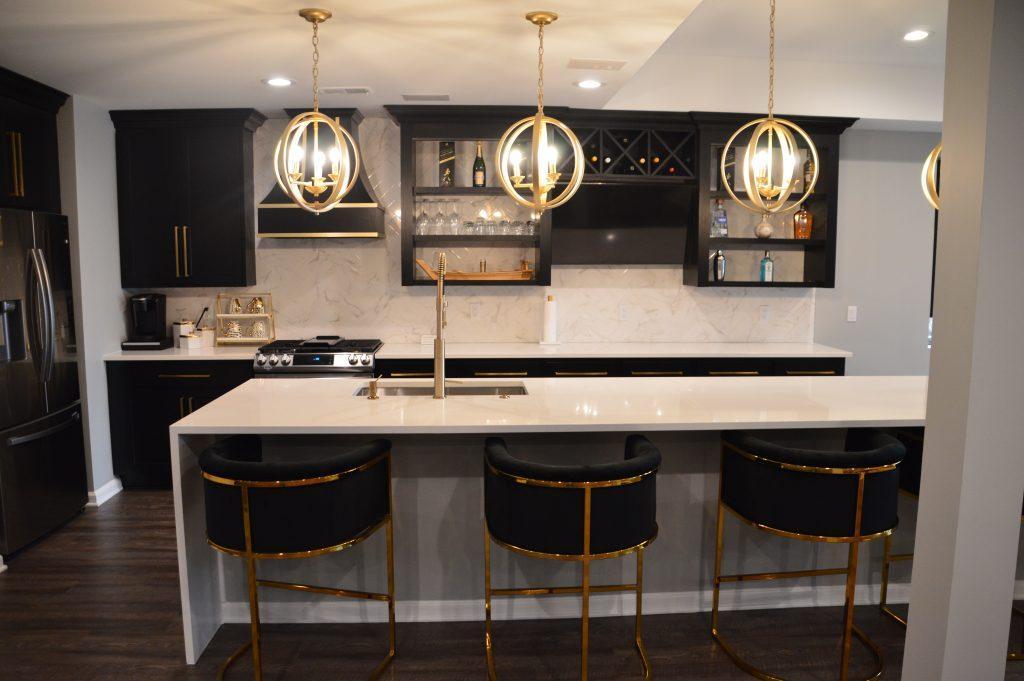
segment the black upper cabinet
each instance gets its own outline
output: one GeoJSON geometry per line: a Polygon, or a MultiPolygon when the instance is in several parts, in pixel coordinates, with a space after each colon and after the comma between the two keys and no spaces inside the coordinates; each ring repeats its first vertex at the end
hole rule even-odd
{"type": "Polygon", "coordinates": [[[0,207],[18,208],[59,213],[61,209],[60,198],[56,114],[67,98],[66,94],[0,67],[0,207]]]}
{"type": "Polygon", "coordinates": [[[266,118],[254,109],[206,109],[194,110],[111,111],[116,130],[117,172],[122,286],[126,288],[161,287],[236,286],[255,284],[255,229],[253,183],[253,133],[266,118]]]}

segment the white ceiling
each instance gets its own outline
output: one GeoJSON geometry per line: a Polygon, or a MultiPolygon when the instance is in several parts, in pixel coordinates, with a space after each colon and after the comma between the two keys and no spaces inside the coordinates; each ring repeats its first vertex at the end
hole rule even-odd
{"type": "MultiPolygon", "coordinates": [[[[401,94],[450,94],[452,104],[531,104],[535,95],[536,30],[521,17],[531,9],[550,8],[562,15],[546,35],[546,101],[553,105],[620,109],[762,111],[766,106],[767,0],[644,0],[627,4],[605,0],[390,0],[371,2],[319,0],[0,0],[0,64],[111,108],[254,106],[266,111],[309,103],[310,27],[295,14],[300,7],[323,2],[336,16],[321,28],[321,86],[369,86],[371,95],[323,95],[323,106],[357,106],[368,112],[383,104],[402,103],[401,94]],[[565,69],[570,57],[626,60],[623,70],[596,74],[565,69]],[[259,81],[276,74],[297,80],[292,88],[271,89],[259,81]],[[595,74],[607,85],[587,92],[573,84],[595,74]]],[[[778,0],[777,111],[864,117],[891,127],[893,121],[939,121],[941,117],[946,0],[778,0]],[[905,43],[901,37],[910,28],[926,28],[934,34],[922,43],[905,43]]]]}
{"type": "Polygon", "coordinates": [[[605,0],[386,0],[374,2],[347,0],[0,0],[0,64],[66,91],[96,99],[113,108],[252,106],[263,108],[302,106],[310,100],[311,26],[295,14],[303,6],[325,6],[335,17],[321,27],[320,87],[351,85],[372,87],[372,95],[324,95],[322,105],[372,107],[402,101],[402,93],[448,93],[453,104],[528,104],[536,99],[536,29],[524,19],[525,12],[543,7],[559,11],[560,19],[546,30],[546,99],[549,104],[599,108],[627,81],[701,0],[642,0],[622,16],[622,3],[605,0]],[[609,85],[593,92],[576,88],[572,83],[593,74],[565,69],[569,58],[625,59],[623,70],[602,75],[609,85]],[[275,91],[259,82],[275,74],[298,80],[293,87],[275,91]]]}

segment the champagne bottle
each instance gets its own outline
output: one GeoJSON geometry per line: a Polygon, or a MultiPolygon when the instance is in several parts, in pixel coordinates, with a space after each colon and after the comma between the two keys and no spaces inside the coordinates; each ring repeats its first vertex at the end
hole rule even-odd
{"type": "Polygon", "coordinates": [[[486,168],[482,153],[482,142],[478,140],[476,155],[473,166],[473,187],[484,187],[486,184],[486,168]]]}

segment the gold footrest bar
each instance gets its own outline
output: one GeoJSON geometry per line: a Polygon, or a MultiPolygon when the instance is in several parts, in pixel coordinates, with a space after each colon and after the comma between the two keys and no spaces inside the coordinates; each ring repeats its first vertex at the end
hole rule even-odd
{"type": "Polygon", "coordinates": [[[252,647],[252,642],[248,641],[231,655],[220,667],[217,674],[217,681],[223,681],[226,673],[230,666],[252,647]]]}
{"type": "Polygon", "coordinates": [[[887,559],[889,563],[901,561],[905,561],[912,560],[915,554],[911,553],[907,553],[905,554],[890,554],[887,559]]]}
{"type": "Polygon", "coordinates": [[[386,594],[310,585],[281,582],[261,579],[257,581],[258,586],[315,593],[334,596],[369,600],[388,601],[390,597],[386,594]]]}
{"type": "Polygon", "coordinates": [[[839,575],[843,575],[847,573],[847,568],[830,568],[828,569],[819,569],[798,571],[776,572],[756,573],[732,575],[722,575],[716,578],[717,583],[725,583],[751,581],[759,581],[816,576],[839,575]]]}
{"type": "Polygon", "coordinates": [[[908,625],[907,620],[896,613],[890,608],[886,605],[881,605],[880,608],[883,614],[887,616],[894,621],[899,624],[905,627],[908,625]]]}
{"type": "MultiPolygon", "coordinates": [[[[582,586],[544,587],[522,588],[495,588],[491,590],[491,596],[526,596],[572,594],[582,594],[582,586]]],[[[616,585],[597,585],[589,587],[590,594],[599,593],[633,591],[637,589],[637,584],[620,584],[616,585]]]]}

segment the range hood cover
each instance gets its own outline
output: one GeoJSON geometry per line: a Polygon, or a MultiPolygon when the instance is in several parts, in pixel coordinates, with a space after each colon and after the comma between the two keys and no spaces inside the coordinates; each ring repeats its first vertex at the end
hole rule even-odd
{"type": "MultiPolygon", "coordinates": [[[[263,238],[379,238],[384,236],[384,209],[380,205],[365,175],[365,162],[353,187],[336,208],[318,215],[297,207],[276,182],[258,207],[258,235],[263,238]]],[[[358,125],[363,116],[355,109],[321,109],[322,113],[338,119],[358,142],[358,125]]],[[[285,109],[290,118],[303,112],[297,109],[285,109]]]]}

